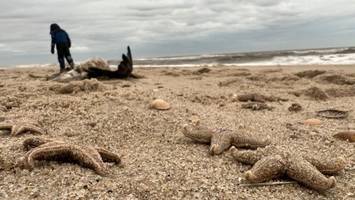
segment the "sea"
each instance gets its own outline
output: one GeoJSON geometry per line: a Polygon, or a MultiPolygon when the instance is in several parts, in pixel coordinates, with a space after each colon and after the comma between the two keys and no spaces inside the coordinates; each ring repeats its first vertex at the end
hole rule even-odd
{"type": "MultiPolygon", "coordinates": [[[[340,47],[338,48],[325,48],[313,49],[291,50],[268,51],[252,52],[227,53],[215,54],[194,55],[161,57],[143,58],[134,58],[134,51],[133,53],[134,67],[187,67],[210,66],[280,66],[303,65],[350,65],[355,64],[355,47],[340,47]]],[[[32,67],[46,67],[53,66],[53,64],[44,64],[42,65],[36,64],[34,65],[18,65],[14,67],[21,67],[19,68],[32,67]]],[[[121,60],[108,60],[109,64],[113,67],[118,64],[121,60]]]]}
{"type": "Polygon", "coordinates": [[[134,60],[136,65],[143,66],[158,67],[162,66],[166,67],[173,66],[171,67],[205,66],[216,66],[220,65],[235,66],[254,66],[289,65],[348,65],[355,64],[355,47],[343,47],[339,48],[328,48],[314,49],[292,50],[269,51],[253,52],[236,53],[214,54],[183,56],[162,57],[138,59],[134,60]]]}

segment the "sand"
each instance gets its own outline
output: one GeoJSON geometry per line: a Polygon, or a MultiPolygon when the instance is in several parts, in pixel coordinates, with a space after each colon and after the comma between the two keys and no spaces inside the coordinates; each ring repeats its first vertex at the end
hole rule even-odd
{"type": "MultiPolygon", "coordinates": [[[[13,167],[16,160],[24,154],[21,142],[34,135],[26,134],[16,137],[11,137],[4,132],[0,136],[0,199],[355,199],[355,144],[333,138],[337,132],[355,129],[354,112],[345,119],[329,119],[317,117],[315,111],[332,108],[344,110],[355,110],[355,86],[352,81],[355,80],[355,66],[346,66],[236,67],[217,66],[207,69],[193,68],[136,68],[134,72],[144,78],[121,80],[91,80],[62,83],[47,81],[45,77],[55,73],[57,69],[13,69],[0,71],[0,121],[30,121],[36,123],[48,132],[44,137],[60,139],[83,145],[95,145],[104,147],[122,156],[123,166],[109,165],[108,169],[109,175],[105,177],[96,174],[91,170],[74,164],[51,162],[39,162],[34,170],[30,171],[13,167]],[[324,154],[331,157],[344,156],[348,162],[345,170],[336,176],[337,186],[321,194],[298,184],[292,184],[256,187],[240,187],[245,182],[242,174],[252,166],[235,162],[228,151],[218,156],[209,156],[208,145],[195,143],[182,135],[182,125],[197,120],[214,128],[225,128],[237,131],[248,131],[259,137],[270,137],[274,145],[287,145],[290,150],[315,154],[324,154]],[[237,100],[237,95],[255,93],[288,99],[288,101],[265,102],[274,109],[268,110],[254,110],[241,108],[244,103],[237,100]],[[158,97],[170,103],[171,109],[162,111],[150,109],[150,102],[158,97]],[[323,74],[298,77],[295,73],[311,69],[326,70],[323,74]],[[317,87],[326,94],[327,98],[318,98],[307,90],[312,87],[317,87]],[[318,118],[322,124],[313,126],[304,125],[303,121],[311,118],[318,118]],[[300,112],[291,112],[287,109],[295,102],[303,106],[300,112]],[[330,77],[335,74],[341,76],[343,81],[333,81],[330,77]]],[[[282,178],[274,181],[290,181],[282,178]]]]}

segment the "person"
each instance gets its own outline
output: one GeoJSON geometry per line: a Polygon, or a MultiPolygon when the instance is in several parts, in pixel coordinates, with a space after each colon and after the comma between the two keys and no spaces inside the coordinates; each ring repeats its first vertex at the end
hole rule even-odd
{"type": "Polygon", "coordinates": [[[70,66],[70,70],[74,68],[74,62],[70,52],[71,42],[69,35],[67,34],[65,30],[61,29],[59,25],[55,23],[54,23],[50,25],[51,45],[51,53],[53,54],[55,53],[54,48],[56,45],[58,59],[60,66],[60,73],[66,72],[65,67],[65,58],[70,66]]]}

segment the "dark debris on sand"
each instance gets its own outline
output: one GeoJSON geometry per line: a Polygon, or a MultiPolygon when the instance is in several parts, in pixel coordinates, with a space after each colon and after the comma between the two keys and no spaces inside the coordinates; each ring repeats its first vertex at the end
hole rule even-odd
{"type": "Polygon", "coordinates": [[[336,74],[323,74],[325,75],[318,76],[317,79],[320,83],[329,83],[339,85],[354,85],[355,83],[355,79],[353,78],[348,77],[344,75],[336,74]]]}
{"type": "Polygon", "coordinates": [[[248,93],[250,94],[238,95],[238,100],[242,102],[246,102],[250,101],[255,102],[267,102],[284,101],[288,101],[288,99],[279,97],[272,96],[268,96],[257,93],[248,93]]]}
{"type": "Polygon", "coordinates": [[[301,78],[308,78],[310,79],[322,74],[323,74],[327,71],[323,70],[305,70],[307,71],[303,71],[295,73],[295,75],[301,78]]]}
{"type": "Polygon", "coordinates": [[[270,106],[265,103],[259,102],[250,102],[248,103],[242,104],[242,106],[241,107],[245,109],[248,109],[256,111],[261,110],[271,110],[274,108],[270,106]]]}
{"type": "Polygon", "coordinates": [[[320,100],[324,101],[328,99],[328,96],[324,91],[317,87],[311,87],[303,91],[303,94],[306,96],[311,98],[315,100],[320,100]]]}

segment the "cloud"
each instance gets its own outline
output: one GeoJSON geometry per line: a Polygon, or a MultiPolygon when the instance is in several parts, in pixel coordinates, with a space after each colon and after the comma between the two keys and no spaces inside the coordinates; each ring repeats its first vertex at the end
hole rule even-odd
{"type": "Polygon", "coordinates": [[[193,1],[181,0],[135,0],[125,1],[107,0],[103,1],[93,0],[54,0],[50,1],[42,0],[15,0],[0,2],[0,21],[1,25],[0,51],[11,57],[8,62],[26,62],[29,56],[37,57],[38,62],[56,61],[49,54],[50,41],[49,30],[49,25],[54,22],[59,23],[69,34],[73,42],[72,50],[74,58],[81,59],[90,56],[101,56],[106,57],[119,55],[127,44],[131,45],[137,56],[159,56],[169,54],[180,54],[203,53],[225,51],[238,51],[283,48],[294,48],[294,45],[305,44],[301,47],[308,47],[307,43],[318,46],[340,45],[350,41],[352,30],[355,24],[355,16],[352,12],[355,8],[355,2],[351,0],[328,1],[324,0],[225,0],[197,0],[193,1]],[[302,35],[299,42],[293,42],[295,35],[302,35]],[[309,29],[313,30],[308,38],[303,36],[309,29]],[[326,33],[317,30],[325,30],[330,32],[326,33]],[[332,34],[332,41],[327,41],[332,34]],[[316,39],[320,43],[312,43],[316,39]],[[324,38],[322,41],[317,39],[324,38]]]}

